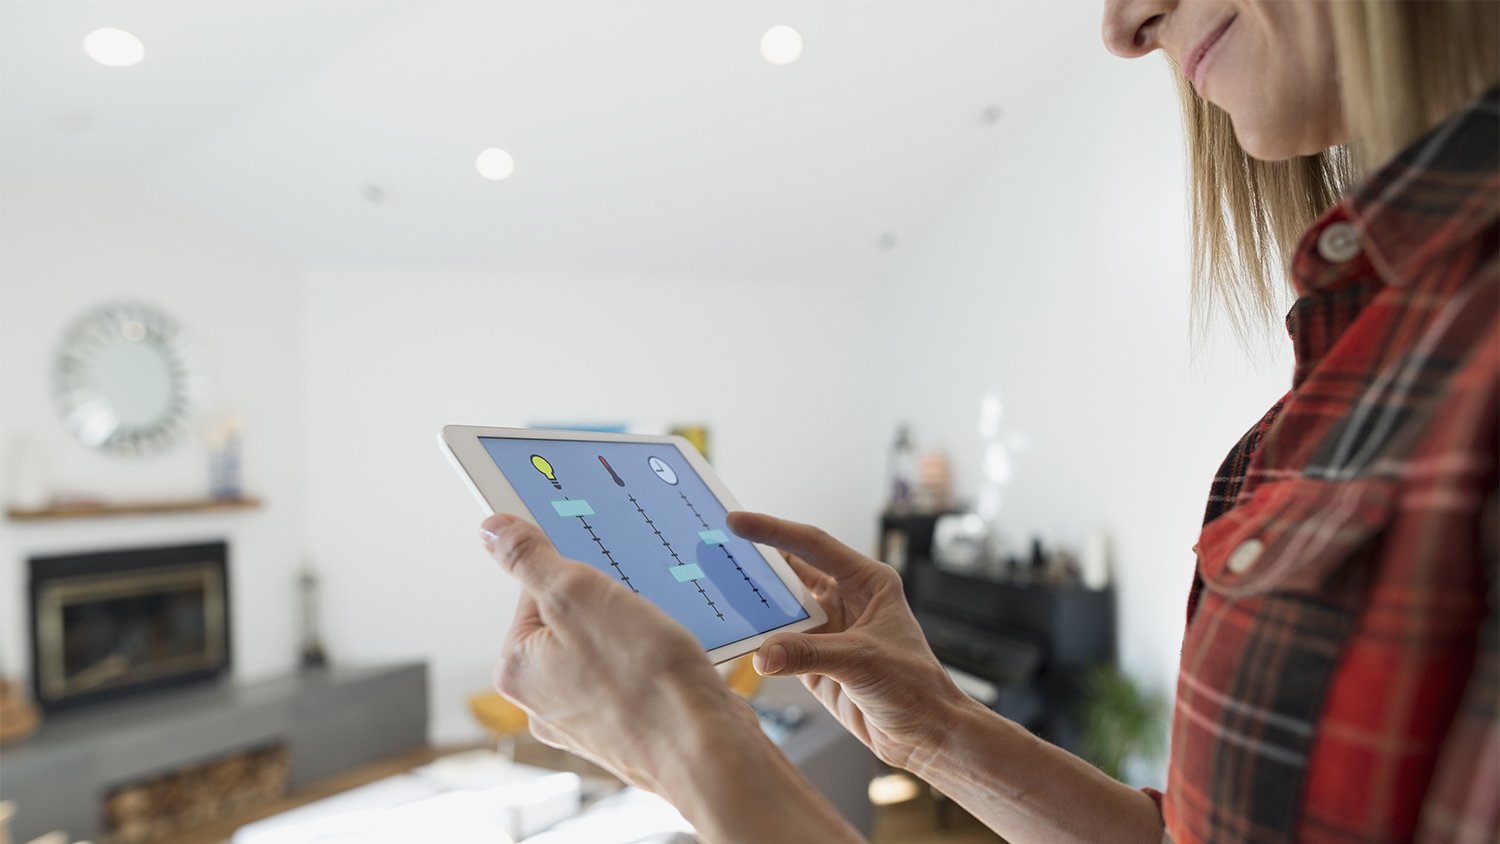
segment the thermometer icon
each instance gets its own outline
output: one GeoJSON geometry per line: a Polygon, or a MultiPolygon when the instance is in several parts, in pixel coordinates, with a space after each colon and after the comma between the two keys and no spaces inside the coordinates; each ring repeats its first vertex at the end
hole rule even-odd
{"type": "Polygon", "coordinates": [[[625,482],[615,471],[603,456],[599,454],[598,459],[616,484],[621,487],[625,487],[625,482]]]}

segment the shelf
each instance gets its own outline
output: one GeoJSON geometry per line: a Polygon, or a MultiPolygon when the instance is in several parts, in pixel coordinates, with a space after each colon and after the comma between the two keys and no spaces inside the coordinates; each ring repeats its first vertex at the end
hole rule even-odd
{"type": "Polygon", "coordinates": [[[7,509],[6,514],[9,519],[16,521],[39,521],[139,515],[155,515],[233,511],[259,509],[263,502],[255,498],[221,499],[208,498],[104,503],[106,502],[57,506],[39,509],[7,509]]]}

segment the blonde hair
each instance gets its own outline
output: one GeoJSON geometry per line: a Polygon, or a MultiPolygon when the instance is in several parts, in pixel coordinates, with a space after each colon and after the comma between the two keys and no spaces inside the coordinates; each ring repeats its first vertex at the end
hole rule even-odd
{"type": "Polygon", "coordinates": [[[1184,111],[1191,215],[1193,327],[1199,337],[1215,314],[1222,312],[1242,341],[1270,327],[1277,318],[1276,307],[1286,287],[1287,262],[1308,225],[1335,203],[1369,165],[1383,163],[1437,122],[1500,80],[1500,4],[1491,0],[1336,0],[1330,3],[1344,122],[1351,144],[1277,162],[1253,159],[1238,145],[1228,113],[1199,97],[1180,72],[1175,73],[1184,111]]]}

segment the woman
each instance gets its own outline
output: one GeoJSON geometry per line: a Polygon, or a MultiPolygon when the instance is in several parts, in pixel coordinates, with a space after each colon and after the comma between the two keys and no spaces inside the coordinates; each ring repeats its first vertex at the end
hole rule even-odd
{"type": "MultiPolygon", "coordinates": [[[[822,632],[776,636],[755,655],[762,674],[799,675],[832,713],[883,760],[927,780],[1010,841],[1496,841],[1500,834],[1500,625],[1497,565],[1497,440],[1500,436],[1500,178],[1499,3],[1108,0],[1104,22],[1106,46],[1126,58],[1163,50],[1182,76],[1192,172],[1198,303],[1219,301],[1244,327],[1273,300],[1273,281],[1287,271],[1298,300],[1286,320],[1297,357],[1292,389],[1234,448],[1213,484],[1188,610],[1166,794],[1133,790],[973,702],[952,683],[925,644],[893,571],[809,527],[753,513],[732,514],[732,530],[785,551],[831,619],[822,632]]],[[[693,637],[599,572],[560,558],[536,528],[499,515],[483,523],[485,545],[525,586],[496,685],[530,712],[537,737],[580,753],[674,802],[709,841],[854,841],[858,835],[793,771],[724,688],[693,637]]]]}

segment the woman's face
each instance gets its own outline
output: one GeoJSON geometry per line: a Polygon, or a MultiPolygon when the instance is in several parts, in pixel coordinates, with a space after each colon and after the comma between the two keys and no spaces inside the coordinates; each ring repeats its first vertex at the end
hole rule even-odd
{"type": "Polygon", "coordinates": [[[1202,96],[1230,114],[1239,143],[1251,157],[1270,161],[1314,153],[1346,141],[1338,93],[1331,21],[1326,3],[1309,0],[1106,0],[1102,34],[1107,48],[1123,57],[1141,57],[1157,49],[1165,50],[1202,96]]]}

